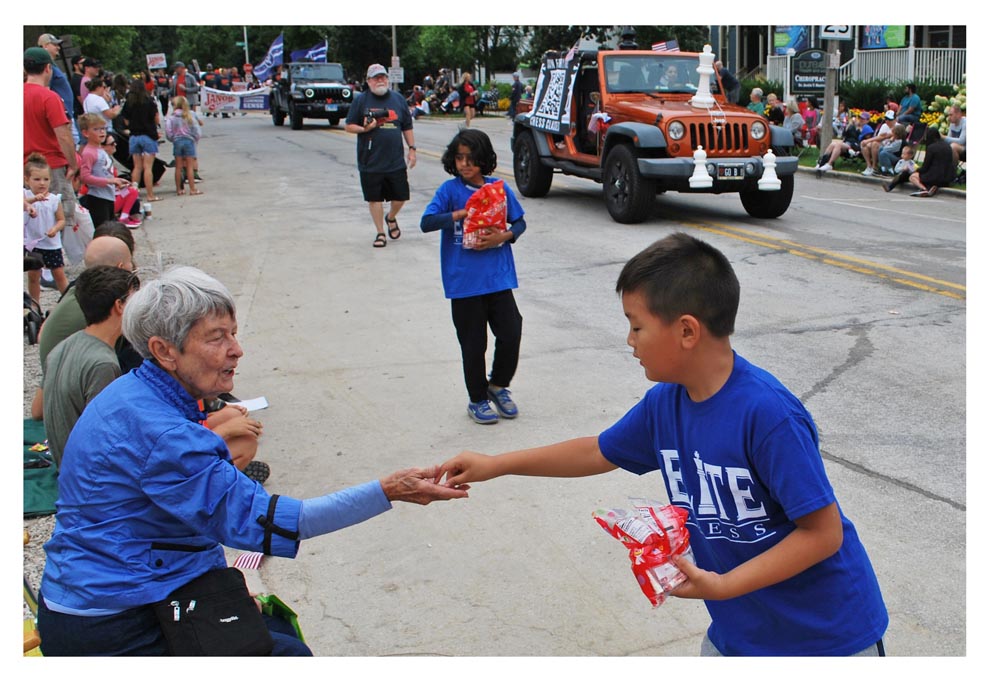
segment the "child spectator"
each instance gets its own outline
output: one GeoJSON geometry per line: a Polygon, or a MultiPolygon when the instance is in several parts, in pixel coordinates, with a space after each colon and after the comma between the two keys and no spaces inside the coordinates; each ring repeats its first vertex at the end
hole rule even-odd
{"type": "MultiPolygon", "coordinates": [[[[115,186],[114,191],[114,213],[117,219],[127,227],[133,229],[139,227],[142,223],[141,214],[139,208],[139,192],[135,184],[129,183],[123,186],[115,186]]],[[[117,177],[118,173],[113,161],[113,157],[116,150],[116,136],[108,135],[102,145],[106,158],[113,176],[117,177]]]]}
{"type": "Polygon", "coordinates": [[[461,350],[464,377],[469,396],[468,413],[478,424],[495,424],[501,418],[513,419],[519,413],[507,390],[518,366],[522,320],[512,292],[518,285],[511,246],[525,230],[524,212],[509,186],[505,186],[507,230],[481,230],[475,249],[463,247],[463,221],[468,215],[465,205],[477,190],[497,179],[485,176],[495,171],[497,159],[490,140],[484,132],[474,129],[464,129],[457,133],[448,146],[442,158],[444,170],[453,177],[441,185],[422,216],[421,227],[423,232],[441,230],[441,272],[445,297],[451,300],[452,316],[461,350]],[[489,325],[495,336],[495,349],[490,379],[486,377],[486,355],[489,325]],[[494,401],[495,413],[489,400],[494,401]]]}
{"type": "Polygon", "coordinates": [[[906,142],[907,128],[904,124],[894,123],[891,140],[879,150],[878,157],[881,175],[892,176],[895,174],[894,168],[901,156],[903,147],[906,142]]]}
{"type": "Polygon", "coordinates": [[[701,644],[701,655],[806,655],[817,656],[884,655],[882,638],[889,620],[874,570],[853,525],[841,512],[825,470],[814,420],[800,401],[771,374],[740,357],[730,344],[739,302],[739,282],[726,256],[708,244],[683,233],[671,234],[647,248],[625,264],[616,284],[629,325],[628,342],[650,381],[658,382],[624,417],[601,434],[490,457],[465,451],[440,466],[449,487],[509,475],[572,477],[606,473],[620,467],[635,474],[660,471],[670,502],[689,512],[690,544],[697,564],[676,557],[673,562],[688,578],[670,594],[681,598],[704,599],[712,621],[701,644]]]}
{"type": "MultiPolygon", "coordinates": [[[[39,153],[33,153],[28,156],[24,169],[24,250],[41,256],[45,267],[51,271],[54,282],[60,292],[64,292],[69,284],[65,274],[60,233],[64,229],[66,222],[61,203],[61,195],[48,193],[51,183],[51,171],[44,156],[39,153]]],[[[41,270],[28,270],[28,293],[35,302],[40,301],[41,270]]]]}
{"type": "Polygon", "coordinates": [[[894,178],[888,183],[884,183],[884,191],[889,192],[898,185],[908,181],[911,175],[916,169],[916,165],[913,159],[915,151],[914,147],[907,144],[903,144],[901,150],[901,156],[894,167],[894,178]]]}
{"type": "Polygon", "coordinates": [[[184,195],[184,178],[189,184],[189,195],[199,195],[204,193],[196,188],[196,145],[200,138],[201,133],[198,121],[191,109],[188,101],[185,97],[177,96],[172,101],[173,112],[166,118],[165,125],[166,138],[173,143],[173,150],[175,158],[175,178],[177,195],[184,195]]]}
{"type": "Polygon", "coordinates": [[[95,227],[114,218],[115,195],[114,187],[126,187],[129,183],[125,180],[112,176],[112,161],[107,153],[102,149],[102,144],[107,136],[107,125],[98,114],[85,114],[79,118],[78,124],[81,136],[86,142],[81,152],[80,179],[86,190],[85,195],[79,201],[89,210],[95,227]]]}

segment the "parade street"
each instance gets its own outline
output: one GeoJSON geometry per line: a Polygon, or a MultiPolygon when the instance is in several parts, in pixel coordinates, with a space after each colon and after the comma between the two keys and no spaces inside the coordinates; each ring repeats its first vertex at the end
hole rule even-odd
{"type": "MultiPolygon", "coordinates": [[[[242,357],[233,392],[242,399],[264,396],[271,406],[256,413],[265,425],[258,456],[272,467],[266,490],[299,498],[316,496],[409,467],[439,464],[464,449],[493,454],[598,433],[618,420],[651,386],[626,343],[628,328],[614,284],[624,262],[661,236],[680,230],[716,245],[732,261],[743,291],[732,345],[743,356],[773,373],[807,405],[819,428],[822,454],[840,506],[856,526],[875,568],[891,618],[884,643],[890,656],[964,656],[966,649],[967,464],[966,455],[966,200],[956,196],[913,199],[907,190],[798,173],[791,208],[776,221],[749,218],[736,194],[659,195],[652,218],[639,225],[613,223],[595,182],[557,175],[547,198],[520,198],[529,228],[513,247],[520,284],[515,297],[524,320],[520,366],[511,386],[521,417],[489,427],[469,420],[458,345],[440,280],[438,235],[419,232],[421,213],[447,176],[439,159],[462,119],[437,117],[415,122],[418,164],[408,173],[413,195],[397,218],[403,235],[379,249],[355,168],[355,136],[311,119],[297,132],[260,114],[207,120],[198,152],[203,196],[176,196],[169,168],[152,215],[137,232],[136,263],[148,267],[159,251],[166,264],[193,264],[225,282],[236,299],[242,357]]],[[[297,610],[307,642],[318,656],[696,656],[709,618],[702,601],[672,599],[654,611],[635,583],[626,550],[593,521],[595,509],[628,506],[629,496],[667,500],[659,473],[637,477],[621,471],[584,479],[503,478],[471,486],[470,499],[420,506],[402,505],[366,523],[302,543],[297,559],[267,558],[258,574],[265,587],[297,610]]],[[[488,115],[471,124],[489,133],[499,157],[496,175],[512,183],[511,125],[504,116],[488,115]]]]}

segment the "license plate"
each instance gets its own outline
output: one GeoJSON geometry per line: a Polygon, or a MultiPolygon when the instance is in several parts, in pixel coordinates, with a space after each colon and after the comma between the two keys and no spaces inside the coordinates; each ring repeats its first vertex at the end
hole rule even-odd
{"type": "Polygon", "coordinates": [[[339,109],[337,104],[326,104],[325,107],[325,111],[330,112],[335,112],[339,109]]]}
{"type": "Polygon", "coordinates": [[[717,175],[718,179],[729,180],[743,179],[745,176],[744,164],[719,164],[717,168],[717,175]]]}

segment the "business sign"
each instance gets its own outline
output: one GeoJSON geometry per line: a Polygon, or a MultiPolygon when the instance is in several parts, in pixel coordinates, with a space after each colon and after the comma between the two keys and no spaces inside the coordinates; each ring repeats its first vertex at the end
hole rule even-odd
{"type": "Polygon", "coordinates": [[[825,25],[820,27],[820,38],[823,40],[852,40],[853,34],[853,26],[847,25],[825,25]]]}
{"type": "Polygon", "coordinates": [[[861,28],[860,37],[861,49],[901,48],[907,46],[907,27],[903,25],[897,26],[883,26],[865,26],[861,28]]]}
{"type": "Polygon", "coordinates": [[[808,26],[801,25],[793,26],[775,26],[774,35],[774,55],[786,55],[792,51],[797,52],[810,48],[810,32],[808,26]]]}
{"type": "Polygon", "coordinates": [[[801,52],[791,59],[791,94],[796,95],[815,95],[820,97],[824,96],[826,77],[827,56],[826,52],[820,49],[812,49],[801,52]]]}

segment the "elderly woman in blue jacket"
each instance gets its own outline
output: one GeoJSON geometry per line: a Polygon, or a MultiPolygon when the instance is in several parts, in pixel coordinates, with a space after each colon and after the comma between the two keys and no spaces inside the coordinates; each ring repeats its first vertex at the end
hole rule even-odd
{"type": "MultiPolygon", "coordinates": [[[[238,342],[234,301],[222,283],[194,268],[180,267],[168,271],[129,296],[123,318],[123,334],[145,359],[141,366],[109,385],[88,405],[68,438],[60,476],[55,531],[45,547],[47,559],[40,591],[38,622],[43,655],[167,655],[169,651],[152,605],[208,571],[226,567],[223,546],[294,558],[302,540],[362,522],[391,508],[393,500],[422,504],[467,496],[466,490],[454,490],[435,484],[436,468],[406,470],[322,497],[301,500],[271,494],[232,466],[225,441],[200,423],[206,418],[198,403],[232,391],[235,369],[243,352],[238,342]]],[[[273,655],[311,655],[310,649],[288,630],[267,619],[274,643],[273,655]]]]}

